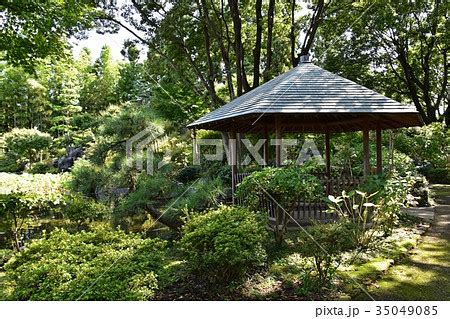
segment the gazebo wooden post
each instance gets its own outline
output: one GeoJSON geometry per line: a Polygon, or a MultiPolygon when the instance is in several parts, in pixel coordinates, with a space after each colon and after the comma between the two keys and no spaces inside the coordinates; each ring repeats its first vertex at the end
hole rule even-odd
{"type": "Polygon", "coordinates": [[[269,138],[270,140],[269,133],[267,127],[265,127],[264,136],[265,141],[264,146],[264,156],[265,166],[268,166],[269,164],[269,142],[270,144],[269,138]]]}
{"type": "Polygon", "coordinates": [[[364,178],[366,178],[369,176],[370,172],[369,150],[369,132],[368,128],[364,128],[363,131],[363,152],[364,172],[364,178]]]}
{"type": "Polygon", "coordinates": [[[230,139],[229,140],[229,155],[230,159],[232,179],[232,200],[233,206],[235,203],[235,191],[236,187],[235,182],[236,184],[237,165],[236,146],[236,132],[230,132],[229,135],[230,139]]]}
{"type": "Polygon", "coordinates": [[[276,118],[275,129],[276,147],[276,165],[277,167],[281,167],[281,150],[282,136],[281,125],[279,117],[277,116],[276,118]]]}
{"type": "Polygon", "coordinates": [[[240,133],[235,133],[236,134],[235,138],[236,140],[236,164],[238,169],[242,168],[241,167],[241,163],[242,153],[242,134],[240,133]]]}
{"type": "Polygon", "coordinates": [[[330,181],[331,177],[331,159],[330,140],[330,133],[328,129],[325,134],[325,147],[326,167],[326,179],[327,177],[326,191],[327,195],[330,195],[331,187],[330,181]]]}
{"type": "Polygon", "coordinates": [[[376,146],[377,164],[377,174],[382,174],[383,170],[382,165],[382,132],[380,128],[377,128],[376,131],[376,146]]]}

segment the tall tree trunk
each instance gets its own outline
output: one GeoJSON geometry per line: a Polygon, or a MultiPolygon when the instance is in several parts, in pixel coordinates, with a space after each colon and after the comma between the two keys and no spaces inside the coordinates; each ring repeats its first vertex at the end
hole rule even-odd
{"type": "MultiPolygon", "coordinates": [[[[214,36],[219,45],[221,55],[225,70],[227,84],[230,100],[233,100],[235,97],[233,81],[233,76],[231,67],[231,63],[229,53],[230,42],[228,30],[224,16],[224,4],[223,0],[221,0],[221,8],[220,13],[216,8],[213,0],[211,0],[211,7],[214,13],[217,20],[218,25],[213,21],[206,10],[205,15],[207,21],[213,31],[214,36]],[[224,37],[223,30],[223,24],[225,24],[226,34],[224,37]],[[225,47],[225,41],[228,44],[225,47]]],[[[201,0],[205,7],[207,5],[205,0],[201,0]]]]}
{"type": "Polygon", "coordinates": [[[261,53],[262,31],[262,0],[256,0],[255,8],[256,26],[256,33],[255,46],[253,52],[253,88],[259,87],[260,75],[260,63],[261,53]]]}
{"type": "Polygon", "coordinates": [[[296,55],[296,35],[295,20],[295,16],[296,0],[291,0],[290,7],[290,17],[291,25],[290,32],[291,60],[292,66],[295,67],[298,63],[298,59],[296,55]]]}
{"type": "Polygon", "coordinates": [[[199,9],[203,31],[204,41],[207,60],[208,70],[208,77],[207,79],[209,87],[215,89],[215,76],[214,67],[211,55],[211,44],[209,30],[208,15],[209,17],[208,8],[205,0],[202,0],[201,3],[197,0],[197,5],[199,9]]]}
{"type": "Polygon", "coordinates": [[[245,71],[244,60],[244,50],[242,42],[242,24],[238,2],[237,0],[229,0],[229,5],[233,23],[234,35],[234,44],[236,60],[237,94],[239,96],[246,92],[250,90],[250,86],[249,86],[245,71]]]}
{"type": "Polygon", "coordinates": [[[325,4],[324,0],[319,0],[316,6],[308,28],[305,34],[305,38],[302,45],[298,59],[296,57],[294,66],[298,66],[297,65],[299,61],[299,57],[308,54],[313,44],[315,37],[317,31],[321,23],[327,6],[330,2],[325,4]]]}
{"type": "Polygon", "coordinates": [[[275,0],[269,0],[268,14],[267,37],[267,51],[266,66],[263,74],[264,80],[266,83],[270,78],[270,73],[272,66],[272,59],[273,53],[272,51],[273,33],[274,14],[275,8],[275,0]]]}

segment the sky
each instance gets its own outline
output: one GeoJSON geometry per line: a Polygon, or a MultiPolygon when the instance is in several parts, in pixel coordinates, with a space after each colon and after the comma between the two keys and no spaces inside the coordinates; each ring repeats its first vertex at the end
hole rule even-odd
{"type": "MultiPolygon", "coordinates": [[[[91,50],[91,55],[95,60],[100,54],[101,48],[106,45],[107,45],[111,48],[111,52],[114,59],[119,61],[124,59],[120,52],[123,46],[123,42],[127,39],[134,39],[133,35],[124,29],[122,27],[117,34],[99,34],[94,30],[89,31],[87,39],[80,40],[74,39],[71,40],[72,46],[72,51],[75,57],[78,58],[81,51],[85,46],[91,50]]],[[[311,2],[307,0],[297,0],[298,4],[302,5],[302,8],[298,15],[301,16],[308,13],[309,10],[307,9],[305,4],[311,2]]],[[[127,0],[117,0],[117,5],[121,5],[127,0]]],[[[300,34],[300,39],[302,39],[304,35],[300,34]]],[[[141,58],[143,58],[144,54],[141,54],[141,58]]]]}
{"type": "Polygon", "coordinates": [[[91,55],[94,59],[98,57],[103,46],[108,45],[111,49],[112,56],[116,60],[123,60],[123,57],[120,52],[121,51],[123,42],[127,39],[133,37],[127,30],[121,29],[117,34],[97,34],[95,30],[89,31],[87,39],[80,40],[72,39],[72,50],[76,58],[78,58],[81,51],[85,46],[91,50],[91,55]]]}

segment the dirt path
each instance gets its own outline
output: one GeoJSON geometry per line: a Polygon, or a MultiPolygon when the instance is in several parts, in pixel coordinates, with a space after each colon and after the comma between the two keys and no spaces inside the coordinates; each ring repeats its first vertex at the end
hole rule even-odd
{"type": "Polygon", "coordinates": [[[450,199],[449,193],[444,197],[440,197],[438,202],[443,203],[435,207],[435,219],[430,229],[423,238],[422,242],[413,250],[411,255],[405,259],[399,264],[392,267],[382,279],[378,281],[376,285],[369,290],[376,300],[450,300],[450,203],[446,200],[450,199]]]}

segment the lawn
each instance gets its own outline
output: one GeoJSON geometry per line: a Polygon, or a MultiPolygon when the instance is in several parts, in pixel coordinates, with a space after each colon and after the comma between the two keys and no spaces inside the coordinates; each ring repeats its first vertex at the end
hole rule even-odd
{"type": "Polygon", "coordinates": [[[391,268],[389,272],[378,282],[376,286],[370,289],[370,293],[378,300],[450,300],[450,263],[449,259],[450,253],[450,243],[449,239],[426,236],[423,243],[415,250],[411,256],[399,264],[391,268]]]}
{"type": "MultiPolygon", "coordinates": [[[[433,226],[430,230],[424,237],[421,243],[417,248],[413,250],[411,255],[396,266],[392,267],[382,279],[378,283],[369,289],[370,293],[378,300],[450,300],[450,225],[449,221],[450,211],[450,206],[436,206],[436,219],[433,226]]],[[[446,185],[439,185],[439,187],[432,187],[438,199],[449,198],[450,194],[450,186],[446,185]]]]}

